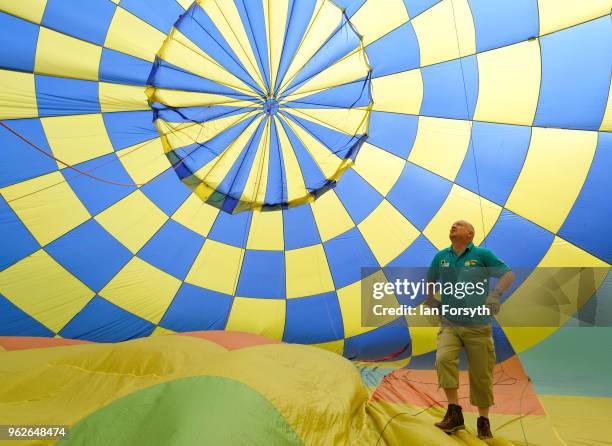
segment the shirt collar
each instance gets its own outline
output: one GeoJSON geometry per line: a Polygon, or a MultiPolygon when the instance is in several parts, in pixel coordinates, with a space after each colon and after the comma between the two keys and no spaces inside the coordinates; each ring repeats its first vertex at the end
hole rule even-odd
{"type": "MultiPolygon", "coordinates": [[[[476,246],[472,243],[474,242],[470,242],[466,247],[464,251],[462,252],[466,252],[469,251],[476,246]]],[[[451,244],[446,250],[449,252],[455,253],[454,252],[454,251],[451,244]]]]}

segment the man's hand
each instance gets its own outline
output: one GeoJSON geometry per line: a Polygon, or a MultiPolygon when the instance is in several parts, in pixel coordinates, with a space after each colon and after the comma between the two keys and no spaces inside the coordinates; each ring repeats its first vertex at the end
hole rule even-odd
{"type": "Polygon", "coordinates": [[[499,313],[501,304],[500,303],[501,296],[502,294],[499,290],[495,289],[495,290],[491,291],[485,301],[485,305],[489,310],[492,315],[496,315],[499,313]]]}

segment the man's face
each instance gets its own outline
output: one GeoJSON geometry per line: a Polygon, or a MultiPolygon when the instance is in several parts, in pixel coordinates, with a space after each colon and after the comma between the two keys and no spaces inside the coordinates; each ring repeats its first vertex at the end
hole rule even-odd
{"type": "Polygon", "coordinates": [[[474,231],[472,225],[465,221],[461,220],[456,222],[452,225],[450,230],[449,237],[453,241],[464,241],[468,242],[473,239],[474,231]]]}

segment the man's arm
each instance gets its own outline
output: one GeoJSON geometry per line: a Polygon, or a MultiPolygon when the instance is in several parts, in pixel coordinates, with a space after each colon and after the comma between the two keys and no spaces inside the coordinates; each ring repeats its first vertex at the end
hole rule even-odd
{"type": "Polygon", "coordinates": [[[434,297],[434,287],[429,285],[438,281],[439,277],[438,264],[438,254],[433,259],[428,270],[426,283],[427,287],[427,296],[423,303],[430,307],[440,307],[441,303],[434,297]]]}

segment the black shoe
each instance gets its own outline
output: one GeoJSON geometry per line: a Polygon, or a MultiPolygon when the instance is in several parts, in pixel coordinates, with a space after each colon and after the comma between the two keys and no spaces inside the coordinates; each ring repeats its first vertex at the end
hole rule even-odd
{"type": "Polygon", "coordinates": [[[489,418],[481,416],[477,420],[477,424],[478,438],[482,440],[492,439],[493,437],[491,432],[489,418]]]}
{"type": "Polygon", "coordinates": [[[442,421],[435,423],[435,426],[447,433],[452,433],[461,429],[465,429],[464,420],[461,406],[453,404],[449,404],[447,411],[442,421]]]}

